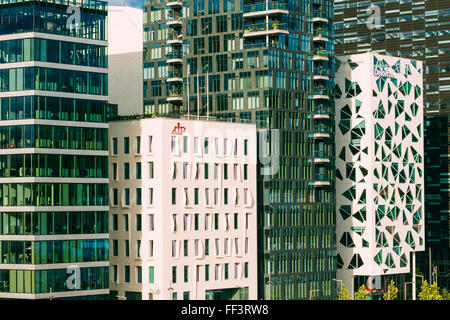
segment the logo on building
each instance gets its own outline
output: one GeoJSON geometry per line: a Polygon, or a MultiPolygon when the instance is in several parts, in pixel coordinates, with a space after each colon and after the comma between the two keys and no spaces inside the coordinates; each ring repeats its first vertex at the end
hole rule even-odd
{"type": "Polygon", "coordinates": [[[392,78],[394,77],[392,71],[390,70],[381,70],[374,68],[373,71],[374,76],[379,77],[392,78]]]}
{"type": "Polygon", "coordinates": [[[186,130],[186,128],[180,125],[179,121],[176,126],[174,128],[171,133],[173,134],[182,135],[186,130]]]}

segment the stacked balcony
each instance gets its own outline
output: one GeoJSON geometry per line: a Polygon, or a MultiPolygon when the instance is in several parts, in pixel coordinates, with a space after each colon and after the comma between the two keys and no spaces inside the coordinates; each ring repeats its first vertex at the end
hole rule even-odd
{"type": "Polygon", "coordinates": [[[264,42],[268,45],[275,42],[278,43],[278,35],[283,34],[289,34],[287,21],[288,21],[289,12],[286,3],[281,3],[274,1],[265,0],[261,1],[244,0],[244,12],[243,16],[244,22],[244,37],[247,41],[264,42]]]}
{"type": "Polygon", "coordinates": [[[326,187],[331,185],[332,156],[330,150],[332,150],[332,144],[331,140],[333,132],[333,124],[330,115],[332,89],[330,89],[330,77],[329,52],[327,49],[327,45],[329,38],[329,20],[322,10],[322,4],[313,4],[313,45],[314,49],[313,64],[314,64],[313,75],[314,90],[312,96],[314,103],[314,112],[313,116],[314,122],[314,133],[313,133],[315,148],[314,157],[315,171],[314,180],[312,184],[316,187],[326,187]]]}
{"type": "Polygon", "coordinates": [[[166,23],[169,29],[168,37],[166,43],[168,50],[166,56],[168,67],[168,76],[167,80],[168,92],[168,96],[167,101],[173,105],[173,112],[177,113],[181,110],[181,106],[183,102],[183,54],[182,56],[183,43],[182,26],[183,26],[182,3],[181,1],[172,1],[165,4],[168,9],[167,21],[166,23]]]}

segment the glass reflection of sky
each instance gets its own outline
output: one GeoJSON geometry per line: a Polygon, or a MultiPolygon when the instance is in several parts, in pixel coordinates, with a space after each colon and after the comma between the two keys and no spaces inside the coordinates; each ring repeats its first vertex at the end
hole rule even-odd
{"type": "Polygon", "coordinates": [[[108,5],[111,6],[130,6],[136,8],[142,9],[143,4],[144,0],[108,0],[108,5]]]}

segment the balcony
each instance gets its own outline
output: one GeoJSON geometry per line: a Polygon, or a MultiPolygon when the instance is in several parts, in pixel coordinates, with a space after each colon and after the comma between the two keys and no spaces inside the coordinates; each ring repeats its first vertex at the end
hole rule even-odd
{"type": "Polygon", "coordinates": [[[288,8],[286,3],[279,3],[275,2],[263,3],[264,2],[256,4],[250,4],[244,5],[244,9],[243,18],[251,18],[275,15],[285,14],[289,14],[288,8]]]}
{"type": "Polygon", "coordinates": [[[314,68],[314,72],[313,79],[316,80],[329,80],[329,70],[326,68],[314,68]]]}
{"type": "Polygon", "coordinates": [[[328,41],[328,32],[319,30],[314,34],[313,39],[313,41],[318,42],[324,42],[328,41]]]}
{"type": "Polygon", "coordinates": [[[313,92],[313,94],[312,98],[316,100],[329,100],[330,98],[330,92],[328,89],[322,88],[315,88],[313,92]]]}
{"type": "Polygon", "coordinates": [[[182,41],[183,37],[181,33],[179,34],[178,34],[173,33],[168,35],[167,41],[166,43],[170,45],[182,45],[182,41]]]}
{"type": "Polygon", "coordinates": [[[330,183],[330,178],[325,174],[315,174],[314,181],[314,186],[320,187],[323,186],[328,186],[332,183],[330,183]]]}
{"type": "Polygon", "coordinates": [[[330,138],[331,130],[328,126],[323,126],[315,126],[314,131],[313,137],[316,139],[326,138],[330,138]]]}
{"type": "Polygon", "coordinates": [[[325,163],[329,163],[330,161],[330,156],[328,152],[319,151],[315,151],[314,156],[314,163],[318,164],[325,163]]]}
{"type": "Polygon", "coordinates": [[[182,7],[182,1],[171,1],[165,4],[167,5],[165,6],[174,8],[178,7],[182,7]]]}
{"type": "Polygon", "coordinates": [[[315,10],[313,12],[313,20],[312,18],[313,23],[328,23],[328,19],[325,11],[315,10]]]}
{"type": "Polygon", "coordinates": [[[329,109],[325,107],[321,106],[323,107],[316,107],[314,110],[314,119],[328,119],[330,118],[329,113],[329,109]]]}
{"type": "Polygon", "coordinates": [[[169,14],[167,18],[167,22],[166,22],[168,26],[174,26],[174,27],[178,26],[182,26],[182,16],[181,14],[173,13],[173,12],[169,14]]]}
{"type": "Polygon", "coordinates": [[[313,58],[314,61],[328,61],[329,59],[328,54],[329,54],[327,50],[317,50],[314,55],[313,58]]]}
{"type": "Polygon", "coordinates": [[[178,64],[182,63],[182,57],[183,57],[181,52],[176,52],[178,53],[168,53],[166,56],[168,65],[169,64],[178,64]]]}
{"type": "Polygon", "coordinates": [[[167,99],[168,102],[178,103],[182,103],[183,101],[183,95],[181,90],[169,90],[169,96],[167,99]]]}
{"type": "Polygon", "coordinates": [[[287,29],[287,24],[283,23],[279,24],[275,22],[273,23],[262,23],[247,25],[244,26],[244,37],[257,37],[270,35],[285,34],[289,34],[289,31],[287,29]]]}
{"type": "Polygon", "coordinates": [[[169,71],[167,82],[183,82],[183,76],[181,71],[177,71],[171,72],[169,71]]]}

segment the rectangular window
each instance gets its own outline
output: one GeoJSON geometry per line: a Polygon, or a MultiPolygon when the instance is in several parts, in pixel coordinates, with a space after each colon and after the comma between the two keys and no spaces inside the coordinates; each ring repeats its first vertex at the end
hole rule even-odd
{"type": "Polygon", "coordinates": [[[149,231],[154,231],[154,214],[149,214],[149,231]]]}
{"type": "Polygon", "coordinates": [[[141,162],[136,162],[136,179],[141,179],[141,162]]]}
{"type": "Polygon", "coordinates": [[[176,188],[172,188],[172,205],[176,205],[176,188]]]}
{"type": "Polygon", "coordinates": [[[210,279],[210,266],[211,265],[207,264],[205,266],[205,281],[209,281],[210,279]]]}
{"type": "Polygon", "coordinates": [[[149,188],[149,205],[153,205],[153,188],[149,188]]]}
{"type": "Polygon", "coordinates": [[[148,152],[151,153],[152,153],[152,146],[153,136],[148,136],[148,152]]]}
{"type": "Polygon", "coordinates": [[[140,154],[141,141],[141,137],[139,136],[137,137],[136,138],[136,153],[139,154],[140,154]]]}
{"type": "Polygon", "coordinates": [[[113,231],[117,231],[118,229],[118,216],[117,214],[113,214],[112,217],[112,229],[113,231]]]}
{"type": "Polygon", "coordinates": [[[129,227],[128,220],[128,214],[123,214],[124,226],[124,231],[128,231],[129,227]]]}
{"type": "Polygon", "coordinates": [[[189,266],[184,266],[184,282],[188,282],[189,280],[189,266]]]}
{"type": "Polygon", "coordinates": [[[154,266],[149,266],[149,283],[153,284],[154,282],[154,266]]]}
{"type": "Polygon", "coordinates": [[[148,163],[149,167],[149,178],[152,179],[154,178],[154,163],[153,161],[148,163]]]}
{"type": "Polygon", "coordinates": [[[234,213],[234,229],[238,229],[239,214],[238,213],[234,213]]]}
{"type": "Polygon", "coordinates": [[[130,204],[130,192],[129,188],[125,188],[125,206],[129,206],[130,204]]]}
{"type": "Polygon", "coordinates": [[[214,215],[214,229],[217,230],[219,229],[219,215],[220,214],[216,213],[214,215]]]}
{"type": "Polygon", "coordinates": [[[142,268],[141,266],[137,266],[136,269],[136,274],[137,276],[136,279],[137,277],[136,282],[138,283],[142,283],[142,268]]]}
{"type": "Polygon", "coordinates": [[[247,180],[248,178],[248,164],[244,164],[244,180],[247,180]]]}
{"type": "Polygon", "coordinates": [[[198,231],[199,229],[199,214],[195,214],[194,217],[194,230],[198,231]]]}
{"type": "Polygon", "coordinates": [[[142,231],[142,215],[140,214],[136,214],[136,231],[142,231]]]}
{"type": "Polygon", "coordinates": [[[207,154],[208,154],[208,145],[209,141],[207,137],[205,137],[204,140],[204,153],[207,154]]]}
{"type": "Polygon", "coordinates": [[[129,163],[124,163],[124,179],[129,179],[129,163]]]}
{"type": "Polygon", "coordinates": [[[204,179],[209,179],[209,165],[208,163],[204,163],[204,179]]]}
{"type": "Polygon", "coordinates": [[[113,180],[116,181],[117,181],[117,167],[118,169],[117,163],[113,163],[112,166],[113,176],[113,180]]]}
{"type": "Polygon", "coordinates": [[[125,240],[125,256],[128,257],[129,257],[130,253],[129,248],[130,250],[129,245],[129,240],[125,240]]]}
{"type": "Polygon", "coordinates": [[[153,240],[149,240],[149,257],[153,257],[154,253],[154,242],[153,240]]]}
{"type": "Polygon", "coordinates": [[[116,155],[118,154],[118,138],[113,138],[113,154],[116,155]]]}
{"type": "Polygon", "coordinates": [[[125,267],[124,265],[124,282],[129,283],[130,281],[130,266],[126,265],[125,267]]]}
{"type": "Polygon", "coordinates": [[[124,154],[129,154],[129,137],[124,137],[124,154]]]}
{"type": "Polygon", "coordinates": [[[142,189],[140,188],[136,188],[136,205],[142,205],[142,189]]]}
{"type": "Polygon", "coordinates": [[[209,256],[210,247],[210,243],[209,239],[205,239],[205,256],[209,256]]]}
{"type": "Polygon", "coordinates": [[[178,267],[174,266],[172,268],[172,283],[175,283],[173,284],[177,283],[177,268],[178,267]]]}
{"type": "Polygon", "coordinates": [[[185,257],[189,256],[189,242],[188,240],[184,240],[183,243],[183,249],[184,255],[185,257]]]}

